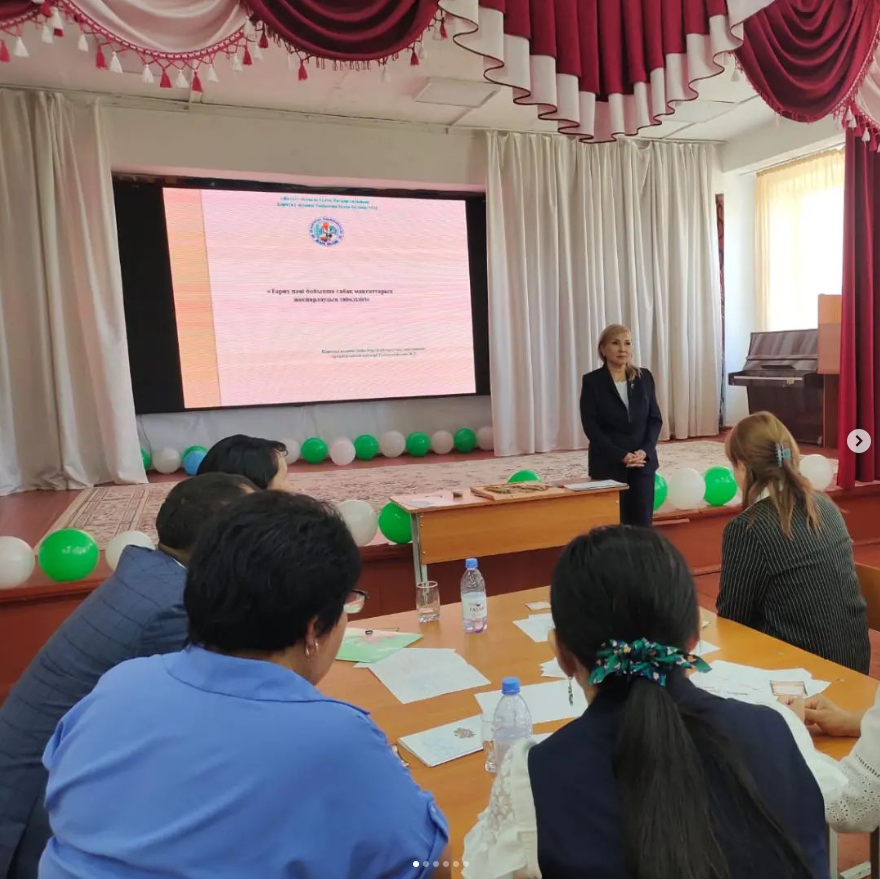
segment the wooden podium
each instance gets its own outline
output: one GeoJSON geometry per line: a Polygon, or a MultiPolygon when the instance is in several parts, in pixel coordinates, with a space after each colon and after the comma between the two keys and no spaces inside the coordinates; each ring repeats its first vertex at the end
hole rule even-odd
{"type": "Polygon", "coordinates": [[[838,448],[838,408],[841,341],[842,297],[838,295],[819,295],[818,300],[818,372],[824,378],[823,411],[823,446],[829,448],[838,448]]]}

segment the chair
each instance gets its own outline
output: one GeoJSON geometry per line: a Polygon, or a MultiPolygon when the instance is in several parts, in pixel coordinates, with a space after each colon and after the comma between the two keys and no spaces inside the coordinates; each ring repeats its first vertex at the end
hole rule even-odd
{"type": "Polygon", "coordinates": [[[862,564],[855,564],[861,592],[867,604],[867,614],[869,628],[880,631],[880,568],[862,564]]]}

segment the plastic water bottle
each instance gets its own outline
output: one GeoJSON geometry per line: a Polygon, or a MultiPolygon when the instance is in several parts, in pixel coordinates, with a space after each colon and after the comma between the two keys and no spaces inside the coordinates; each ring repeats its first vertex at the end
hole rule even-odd
{"type": "Polygon", "coordinates": [[[496,708],[493,721],[494,761],[496,768],[500,768],[506,754],[517,741],[530,738],[532,734],[532,721],[528,707],[520,692],[520,680],[515,677],[505,677],[502,683],[502,696],[496,708]]]}
{"type": "Polygon", "coordinates": [[[479,633],[485,631],[488,625],[486,587],[484,579],[478,568],[478,560],[470,557],[466,562],[466,569],[461,581],[461,597],[463,624],[466,633],[479,633]]]}

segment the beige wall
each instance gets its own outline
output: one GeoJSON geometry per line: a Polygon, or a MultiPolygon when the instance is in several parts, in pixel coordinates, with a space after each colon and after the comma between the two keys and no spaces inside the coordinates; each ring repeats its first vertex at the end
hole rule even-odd
{"type": "Polygon", "coordinates": [[[272,113],[196,106],[177,110],[145,106],[127,107],[105,105],[105,120],[113,168],[117,171],[205,174],[215,176],[300,180],[315,185],[386,185],[433,188],[485,189],[486,147],[481,132],[389,123],[340,120],[325,121],[294,114],[272,113]]]}

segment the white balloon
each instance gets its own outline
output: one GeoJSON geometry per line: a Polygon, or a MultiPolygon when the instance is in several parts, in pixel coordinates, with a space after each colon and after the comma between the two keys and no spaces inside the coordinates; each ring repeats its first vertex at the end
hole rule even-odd
{"type": "Polygon", "coordinates": [[[361,547],[369,544],[375,536],[378,530],[378,516],[375,510],[369,503],[359,500],[347,500],[338,504],[337,508],[352,534],[356,544],[361,547]]]}
{"type": "Polygon", "coordinates": [[[438,430],[431,435],[431,448],[437,454],[442,455],[449,454],[452,450],[454,446],[454,439],[451,432],[444,430],[438,430]]]}
{"type": "Polygon", "coordinates": [[[285,459],[287,464],[292,464],[297,462],[300,457],[300,443],[293,439],[285,439],[281,441],[287,449],[287,454],[285,459]]]}
{"type": "Polygon", "coordinates": [[[484,426],[477,431],[477,437],[478,447],[482,450],[494,450],[494,437],[493,428],[490,426],[484,426]]]}
{"type": "Polygon", "coordinates": [[[153,455],[153,468],[160,473],[167,474],[173,473],[179,469],[181,465],[181,454],[176,450],[168,447],[157,450],[153,455]]]}
{"type": "Polygon", "coordinates": [[[668,477],[668,500],[675,507],[681,510],[693,509],[699,506],[703,500],[705,492],[705,485],[703,477],[695,470],[691,468],[684,468],[675,472],[668,477]]]}
{"type": "Polygon", "coordinates": [[[406,440],[402,433],[395,431],[389,431],[381,435],[379,442],[380,450],[383,456],[390,458],[394,458],[403,454],[406,446],[406,440]]]}
{"type": "Polygon", "coordinates": [[[330,457],[334,464],[341,466],[345,466],[353,462],[356,455],[356,451],[353,443],[348,438],[341,438],[333,441],[330,446],[329,453],[330,457]]]}
{"type": "Polygon", "coordinates": [[[155,548],[153,541],[147,534],[139,531],[127,531],[116,535],[108,543],[105,552],[105,558],[110,569],[115,571],[120,557],[124,549],[128,546],[132,545],[151,549],[155,548]]]}
{"type": "Polygon", "coordinates": [[[0,588],[11,588],[25,583],[31,575],[35,566],[36,559],[34,550],[23,540],[10,536],[2,536],[0,540],[0,588]]]}
{"type": "Polygon", "coordinates": [[[804,457],[800,463],[800,472],[810,483],[815,490],[824,491],[831,483],[834,476],[833,467],[830,460],[819,454],[812,454],[804,457]]]}

